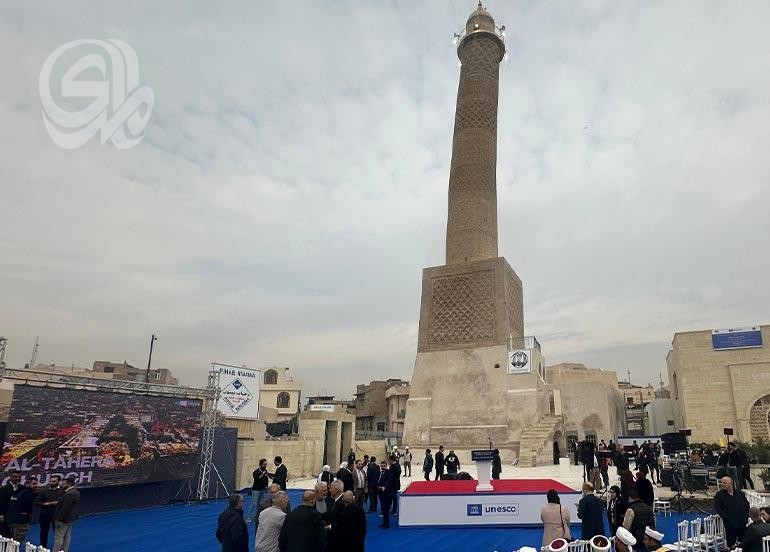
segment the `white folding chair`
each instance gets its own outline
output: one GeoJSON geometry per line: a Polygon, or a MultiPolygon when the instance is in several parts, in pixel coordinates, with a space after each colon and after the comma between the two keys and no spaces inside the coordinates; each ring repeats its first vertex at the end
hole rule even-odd
{"type": "Polygon", "coordinates": [[[689,522],[685,520],[677,524],[677,542],[675,543],[677,550],[682,551],[689,551],[689,522]]]}
{"type": "Polygon", "coordinates": [[[588,552],[588,547],[589,541],[583,540],[578,540],[568,543],[568,552],[588,552]]]}
{"type": "Polygon", "coordinates": [[[658,494],[657,487],[653,486],[654,495],[653,512],[655,513],[662,512],[664,516],[671,516],[671,506],[670,501],[666,501],[658,499],[658,494]]]}
{"type": "Polygon", "coordinates": [[[701,529],[703,521],[700,517],[690,521],[690,550],[701,550],[702,541],[701,540],[701,529]]]}
{"type": "Polygon", "coordinates": [[[715,545],[716,549],[721,551],[727,548],[725,530],[723,521],[721,517],[717,515],[714,515],[715,520],[716,524],[715,545]]]}
{"type": "Polygon", "coordinates": [[[15,540],[6,538],[7,539],[3,539],[2,545],[0,547],[0,552],[19,552],[21,544],[15,540]]]}

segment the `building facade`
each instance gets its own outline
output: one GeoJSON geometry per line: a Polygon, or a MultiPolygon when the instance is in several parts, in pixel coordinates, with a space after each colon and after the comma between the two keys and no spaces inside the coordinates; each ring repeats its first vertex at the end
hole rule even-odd
{"type": "Polygon", "coordinates": [[[724,428],[733,428],[734,439],[742,441],[770,440],[770,325],[738,330],[706,330],[675,333],[672,346],[667,356],[667,365],[671,398],[674,402],[674,419],[676,428],[687,428],[692,431],[691,442],[719,442],[724,436],[724,428]]]}
{"type": "Polygon", "coordinates": [[[262,383],[260,387],[260,406],[277,410],[277,421],[287,421],[294,417],[299,410],[302,386],[300,382],[296,382],[288,375],[289,367],[270,367],[261,369],[262,383]]]}
{"type": "Polygon", "coordinates": [[[383,432],[388,431],[388,404],[386,400],[386,391],[392,386],[398,386],[410,383],[400,379],[374,380],[367,384],[357,384],[355,399],[356,431],[361,432],[383,432]]]}
{"type": "Polygon", "coordinates": [[[394,384],[387,388],[386,392],[387,422],[386,429],[390,432],[403,434],[407,401],[409,397],[410,387],[409,382],[402,382],[398,384],[394,384]]]}
{"type": "MultiPolygon", "coordinates": [[[[143,382],[146,380],[147,374],[146,368],[135,367],[129,364],[125,361],[118,363],[107,361],[94,361],[92,371],[99,377],[104,377],[110,379],[143,382]]],[[[178,380],[173,375],[170,369],[163,368],[151,369],[149,373],[149,383],[171,385],[178,385],[178,380]]]]}

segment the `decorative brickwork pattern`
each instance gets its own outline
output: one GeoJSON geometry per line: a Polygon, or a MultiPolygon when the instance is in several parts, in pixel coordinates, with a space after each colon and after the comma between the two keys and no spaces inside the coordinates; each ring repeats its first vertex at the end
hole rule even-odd
{"type": "Polygon", "coordinates": [[[497,108],[496,101],[486,97],[473,95],[465,98],[462,102],[457,104],[454,132],[459,132],[466,128],[478,128],[487,129],[496,132],[497,126],[497,108]]]}
{"type": "Polygon", "coordinates": [[[524,327],[522,301],[522,289],[521,282],[516,278],[512,272],[506,272],[506,287],[505,291],[506,301],[506,307],[508,314],[509,331],[515,337],[523,336],[524,327]]]}
{"type": "Polygon", "coordinates": [[[431,345],[454,345],[494,338],[494,271],[489,270],[455,276],[437,278],[432,281],[430,339],[431,345]]]}
{"type": "Polygon", "coordinates": [[[449,187],[449,202],[447,226],[446,261],[448,265],[497,257],[496,139],[499,78],[499,64],[503,50],[501,39],[492,33],[483,33],[465,38],[458,51],[462,65],[456,107],[452,157],[449,187]]]}

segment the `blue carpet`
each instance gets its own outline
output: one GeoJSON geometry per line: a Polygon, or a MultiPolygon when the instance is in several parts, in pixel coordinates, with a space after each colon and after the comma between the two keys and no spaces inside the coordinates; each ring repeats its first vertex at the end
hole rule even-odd
{"type": "MultiPolygon", "coordinates": [[[[218,514],[226,507],[226,501],[214,501],[209,503],[188,505],[183,504],[86,516],[75,524],[71,552],[101,552],[113,550],[123,552],[148,552],[154,549],[165,552],[216,551],[221,549],[214,536],[218,514]]],[[[431,529],[397,528],[395,517],[389,530],[377,528],[382,519],[377,514],[368,514],[367,552],[391,552],[395,549],[447,549],[468,552],[508,552],[526,545],[539,549],[542,537],[542,529],[431,529]]],[[[694,514],[676,515],[669,517],[658,516],[658,527],[666,536],[666,543],[676,539],[676,522],[699,517],[694,514]]],[[[289,490],[291,505],[300,504],[302,491],[289,490]]],[[[30,541],[37,545],[39,528],[35,525],[30,528],[30,541]]],[[[579,537],[579,525],[572,525],[572,534],[579,537]]],[[[253,525],[249,525],[251,533],[251,550],[253,550],[253,525]]]]}

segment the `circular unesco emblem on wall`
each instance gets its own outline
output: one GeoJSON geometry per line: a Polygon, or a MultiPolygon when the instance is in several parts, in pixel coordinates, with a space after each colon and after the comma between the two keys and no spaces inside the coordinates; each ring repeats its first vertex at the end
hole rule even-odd
{"type": "Polygon", "coordinates": [[[523,351],[516,351],[511,357],[511,365],[516,368],[523,368],[528,364],[529,360],[528,355],[523,351]]]}

